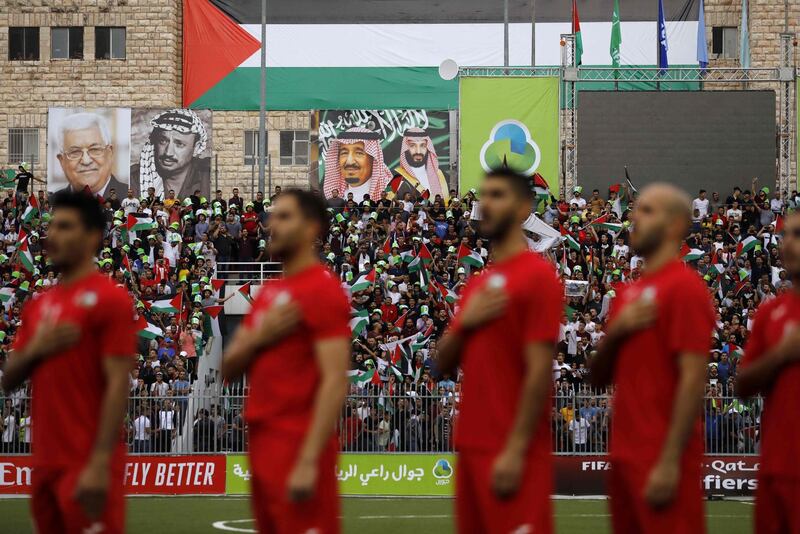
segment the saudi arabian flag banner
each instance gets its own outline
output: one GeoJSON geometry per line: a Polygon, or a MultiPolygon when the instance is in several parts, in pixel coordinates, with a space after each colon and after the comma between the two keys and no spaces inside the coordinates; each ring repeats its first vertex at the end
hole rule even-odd
{"type": "Polygon", "coordinates": [[[513,170],[531,176],[535,173],[539,173],[552,191],[558,191],[559,161],[559,81],[557,77],[517,78],[485,77],[463,77],[460,83],[460,133],[461,147],[460,191],[465,192],[478,187],[482,175],[489,170],[500,168],[504,162],[513,170]]]}

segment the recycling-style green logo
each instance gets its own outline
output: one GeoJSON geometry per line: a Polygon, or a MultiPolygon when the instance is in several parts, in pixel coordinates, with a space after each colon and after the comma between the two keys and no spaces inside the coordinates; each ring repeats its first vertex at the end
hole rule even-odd
{"type": "Polygon", "coordinates": [[[440,479],[448,479],[452,477],[453,473],[452,467],[449,462],[445,459],[438,459],[435,464],[432,473],[435,478],[440,479]]]}
{"type": "Polygon", "coordinates": [[[486,172],[501,169],[504,164],[511,170],[520,174],[529,175],[533,174],[539,166],[541,161],[541,152],[538,146],[533,140],[527,127],[519,121],[510,119],[498,122],[493,128],[488,139],[484,144],[480,153],[480,159],[482,167],[486,172]]]}

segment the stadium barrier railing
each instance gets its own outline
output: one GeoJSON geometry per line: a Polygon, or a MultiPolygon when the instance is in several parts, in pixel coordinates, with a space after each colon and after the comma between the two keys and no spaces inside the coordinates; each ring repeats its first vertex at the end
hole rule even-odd
{"type": "MultiPolygon", "coordinates": [[[[134,455],[237,454],[247,451],[247,427],[243,414],[246,397],[244,390],[229,389],[222,393],[199,396],[175,394],[171,389],[161,395],[149,393],[130,397],[125,423],[125,432],[129,453],[134,455]]],[[[443,394],[421,394],[411,391],[403,394],[348,395],[337,424],[339,445],[342,452],[382,454],[401,453],[450,453],[455,451],[453,430],[458,417],[459,393],[450,391],[443,394]]],[[[552,449],[555,454],[567,456],[605,455],[608,451],[613,408],[610,394],[585,391],[566,394],[560,393],[552,396],[552,449]]],[[[706,454],[710,456],[751,456],[759,453],[759,423],[763,406],[762,398],[742,400],[732,396],[708,395],[704,401],[702,428],[706,454]]],[[[2,421],[0,428],[0,455],[29,455],[35,424],[29,416],[30,396],[13,395],[4,399],[2,421]]]]}
{"type": "Polygon", "coordinates": [[[216,267],[216,277],[234,285],[242,285],[248,282],[260,282],[264,280],[279,278],[282,274],[282,264],[278,262],[217,262],[216,267]]]}

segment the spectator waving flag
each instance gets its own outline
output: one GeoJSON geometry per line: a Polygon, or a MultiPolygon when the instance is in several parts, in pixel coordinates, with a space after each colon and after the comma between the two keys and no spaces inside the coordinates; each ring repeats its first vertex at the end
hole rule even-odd
{"type": "Polygon", "coordinates": [[[28,235],[24,230],[20,230],[18,237],[19,244],[17,249],[19,262],[20,262],[25,270],[32,273],[35,269],[33,256],[29,249],[28,235]]]}
{"type": "Polygon", "coordinates": [[[6,303],[14,296],[15,290],[13,287],[4,287],[0,289],[0,303],[6,303]]]}
{"type": "Polygon", "coordinates": [[[136,231],[149,230],[153,228],[153,220],[151,217],[143,216],[138,216],[133,214],[129,214],[127,218],[127,222],[126,226],[128,231],[136,231]]]}
{"type": "Polygon", "coordinates": [[[349,324],[353,338],[358,337],[366,328],[369,322],[369,313],[367,309],[359,310],[351,309],[351,319],[349,324]]]}
{"type": "Polygon", "coordinates": [[[705,254],[702,250],[694,248],[690,248],[685,242],[680,252],[681,257],[684,262],[688,262],[695,261],[701,258],[705,254]]]}
{"type": "Polygon", "coordinates": [[[40,213],[38,201],[36,197],[32,193],[29,198],[28,206],[26,208],[23,214],[23,221],[28,224],[33,224],[34,220],[39,218],[39,213],[40,213]]]}
{"type": "MultiPolygon", "coordinates": [[[[140,336],[151,340],[157,337],[164,337],[164,333],[162,329],[155,325],[144,320],[145,326],[138,331],[140,336]]],[[[140,319],[144,319],[143,317],[140,319]]]]}
{"type": "Polygon", "coordinates": [[[574,250],[579,251],[581,250],[581,247],[577,240],[563,227],[561,229],[561,234],[565,242],[568,246],[574,250]]]}
{"type": "Polygon", "coordinates": [[[754,249],[758,242],[757,238],[753,236],[749,236],[738,243],[736,251],[736,259],[754,249]]]}
{"type": "Polygon", "coordinates": [[[593,226],[618,234],[623,228],[623,224],[619,223],[611,222],[611,214],[604,214],[591,222],[589,226],[593,226]]]}
{"type": "Polygon", "coordinates": [[[171,299],[156,300],[151,303],[149,308],[151,312],[158,313],[177,313],[181,310],[182,304],[182,295],[180,294],[171,299]]]}
{"type": "Polygon", "coordinates": [[[375,283],[376,277],[376,273],[374,269],[371,269],[370,271],[359,276],[354,282],[351,286],[351,292],[355,293],[357,292],[366,290],[375,283]]]}
{"type": "Polygon", "coordinates": [[[424,264],[430,264],[433,260],[432,254],[425,244],[426,243],[422,243],[417,256],[424,264]]]}
{"type": "Polygon", "coordinates": [[[461,243],[458,250],[458,262],[477,268],[481,268],[484,266],[484,262],[480,254],[461,243]]]}

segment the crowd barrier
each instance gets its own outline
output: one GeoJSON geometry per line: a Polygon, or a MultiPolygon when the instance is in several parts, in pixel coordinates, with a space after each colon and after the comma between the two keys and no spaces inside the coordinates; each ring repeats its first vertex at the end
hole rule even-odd
{"type": "MultiPolygon", "coordinates": [[[[247,459],[247,427],[242,416],[245,395],[168,396],[137,396],[130,399],[126,422],[129,457],[124,476],[130,494],[247,494],[252,476],[247,459]]],[[[337,473],[343,495],[389,495],[452,496],[458,463],[451,432],[458,416],[458,392],[432,395],[349,395],[338,424],[341,453],[337,473]]],[[[555,492],[560,495],[604,495],[605,479],[611,464],[607,458],[609,426],[614,411],[608,395],[585,392],[552,397],[555,492]]],[[[708,397],[704,406],[705,455],[703,461],[703,485],[708,495],[752,495],[756,487],[759,441],[758,423],[762,406],[761,398],[744,402],[733,397],[708,397]]],[[[3,420],[18,412],[18,423],[12,432],[4,422],[0,472],[0,494],[28,494],[31,474],[30,451],[31,428],[25,425],[29,398],[18,396],[6,400],[3,420]]]]}

